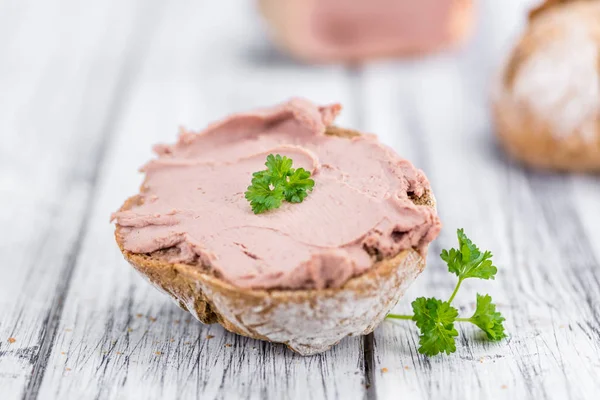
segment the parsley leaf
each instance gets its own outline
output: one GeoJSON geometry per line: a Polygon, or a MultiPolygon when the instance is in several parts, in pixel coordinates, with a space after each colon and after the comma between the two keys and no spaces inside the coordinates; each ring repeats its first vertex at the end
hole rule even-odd
{"type": "Polygon", "coordinates": [[[265,171],[271,178],[273,184],[279,183],[286,180],[287,176],[289,176],[293,171],[292,167],[293,161],[289,158],[285,156],[269,154],[266,161],[267,170],[265,171]]]}
{"type": "Polygon", "coordinates": [[[454,327],[454,323],[458,315],[458,310],[453,307],[447,302],[443,302],[437,299],[420,297],[413,301],[412,306],[414,314],[413,318],[421,332],[419,352],[431,356],[444,352],[450,354],[456,351],[456,347],[454,337],[458,335],[457,331],[454,327]]]}
{"type": "Polygon", "coordinates": [[[496,305],[492,303],[492,298],[488,295],[483,295],[477,294],[477,301],[476,310],[472,317],[469,320],[485,332],[489,340],[498,341],[506,337],[504,329],[503,322],[505,319],[500,312],[496,312],[496,305]]]}
{"type": "Polygon", "coordinates": [[[459,229],[457,233],[459,245],[459,249],[442,250],[441,257],[447,264],[449,272],[456,274],[460,280],[469,278],[490,279],[494,279],[497,272],[497,268],[491,262],[492,253],[488,251],[482,253],[479,249],[464,233],[463,229],[459,229]]]}
{"type": "Polygon", "coordinates": [[[254,176],[248,189],[245,193],[245,198],[250,201],[250,204],[254,213],[257,214],[280,207],[283,197],[283,187],[278,186],[271,188],[270,182],[270,178],[262,172],[258,172],[253,175],[254,176]]]}
{"type": "Polygon", "coordinates": [[[283,200],[293,203],[300,203],[308,196],[308,191],[312,191],[315,183],[313,179],[310,179],[311,173],[302,168],[296,169],[292,168],[293,160],[285,156],[269,154],[266,161],[265,165],[268,169],[253,173],[253,177],[250,185],[245,193],[245,198],[249,201],[254,213],[257,214],[280,207],[283,200]]]}
{"type": "Polygon", "coordinates": [[[312,191],[314,186],[314,180],[310,179],[311,174],[303,168],[298,168],[292,172],[287,183],[284,187],[284,195],[286,201],[294,203],[301,203],[308,195],[307,191],[312,191]]]}
{"type": "Polygon", "coordinates": [[[477,326],[485,332],[489,340],[498,341],[507,337],[503,324],[505,320],[501,313],[496,311],[496,305],[492,303],[492,298],[488,295],[477,294],[477,304],[475,312],[471,318],[459,318],[457,309],[450,306],[464,280],[468,278],[494,279],[497,269],[491,262],[492,253],[488,251],[482,253],[472,241],[465,235],[463,230],[459,228],[458,233],[459,249],[442,250],[441,257],[447,263],[449,272],[456,274],[458,278],[455,288],[448,301],[444,301],[434,298],[421,297],[412,302],[413,315],[388,314],[386,318],[402,320],[414,320],[421,333],[418,351],[423,354],[432,356],[442,353],[450,354],[456,351],[455,337],[459,335],[454,326],[454,322],[469,322],[477,326]]]}

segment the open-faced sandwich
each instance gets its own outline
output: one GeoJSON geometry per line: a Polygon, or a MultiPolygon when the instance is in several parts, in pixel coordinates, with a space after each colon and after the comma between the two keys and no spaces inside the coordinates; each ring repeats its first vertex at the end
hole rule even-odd
{"type": "Polygon", "coordinates": [[[139,193],[128,199],[112,217],[116,224],[115,238],[126,259],[153,284],[173,297],[179,305],[204,323],[219,323],[230,331],[253,338],[283,343],[295,351],[305,355],[325,351],[346,336],[370,333],[383,319],[424,267],[428,244],[437,237],[441,226],[428,180],[422,172],[378,141],[377,137],[335,127],[332,123],[342,108],[337,104],[318,107],[305,99],[293,99],[275,107],[231,116],[197,133],[182,131],[176,144],[155,146],[157,158],[144,165],[145,178],[139,193]]]}

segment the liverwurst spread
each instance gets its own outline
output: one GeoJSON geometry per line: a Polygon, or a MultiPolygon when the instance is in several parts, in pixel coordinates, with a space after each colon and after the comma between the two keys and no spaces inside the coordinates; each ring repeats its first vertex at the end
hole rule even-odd
{"type": "Polygon", "coordinates": [[[274,40],[294,55],[303,59],[313,61],[359,61],[379,57],[417,54],[446,48],[462,41],[471,29],[474,11],[473,0],[273,0],[259,0],[260,9],[272,33],[274,40]]]}
{"type": "Polygon", "coordinates": [[[155,145],[157,157],[142,168],[146,175],[141,192],[132,205],[113,214],[123,248],[134,253],[156,253],[167,262],[195,265],[238,287],[247,288],[277,288],[300,289],[339,287],[349,279],[369,270],[378,259],[395,256],[404,249],[414,248],[421,252],[438,234],[441,226],[436,212],[432,207],[414,204],[411,199],[420,197],[430,190],[426,177],[409,162],[401,158],[371,135],[358,135],[350,138],[325,134],[342,108],[337,104],[319,107],[304,99],[293,99],[276,107],[231,116],[198,133],[183,131],[175,145],[155,145]],[[311,172],[315,183],[314,189],[302,203],[282,203],[281,208],[255,215],[244,195],[254,172],[266,169],[264,163],[268,154],[278,154],[292,158],[294,168],[302,167],[311,172]]]}

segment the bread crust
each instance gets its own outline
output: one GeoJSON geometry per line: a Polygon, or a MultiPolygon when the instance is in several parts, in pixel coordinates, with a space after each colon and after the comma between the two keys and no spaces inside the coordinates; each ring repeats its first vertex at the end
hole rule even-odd
{"type": "Polygon", "coordinates": [[[498,139],[507,152],[516,159],[524,164],[538,168],[566,172],[600,173],[600,127],[598,127],[595,140],[589,141],[576,134],[560,140],[556,139],[554,128],[548,123],[542,120],[532,112],[523,108],[496,102],[493,106],[493,112],[498,139]]]}
{"type": "Polygon", "coordinates": [[[548,10],[552,9],[558,6],[561,6],[568,3],[572,3],[579,2],[579,3],[587,1],[597,1],[595,0],[546,0],[529,12],[529,19],[530,21],[539,16],[548,10]]]}
{"type": "MultiPolygon", "coordinates": [[[[115,238],[124,257],[134,268],[154,286],[171,297],[181,307],[205,324],[219,323],[228,331],[256,339],[285,344],[292,350],[302,355],[310,355],[326,351],[346,336],[369,334],[381,322],[402,296],[407,288],[425,267],[425,258],[413,249],[405,250],[394,256],[377,261],[368,271],[347,281],[343,286],[336,288],[301,290],[273,289],[248,289],[236,287],[214,275],[210,270],[201,266],[166,262],[157,252],[149,254],[136,254],[125,249],[118,224],[115,231],[115,238]]],[[[330,126],[328,134],[344,137],[358,136],[358,132],[330,126]]],[[[432,193],[428,192],[413,201],[418,204],[436,208],[432,193]]],[[[137,195],[127,199],[120,211],[128,210],[140,200],[137,195]]]]}
{"type": "MultiPolygon", "coordinates": [[[[552,80],[531,72],[518,82],[516,77],[523,73],[524,67],[532,59],[539,61],[540,54],[547,56],[554,43],[561,43],[568,39],[574,47],[582,42],[578,35],[576,40],[567,35],[585,34],[585,44],[600,46],[600,30],[597,22],[600,12],[597,2],[565,0],[549,0],[532,12],[529,26],[517,44],[497,80],[493,96],[493,117],[499,141],[509,154],[525,164],[538,168],[562,171],[585,172],[600,172],[600,110],[583,118],[573,119],[567,110],[591,108],[589,94],[577,90],[581,83],[582,69],[581,61],[566,53],[559,61],[563,70],[568,66],[573,71],[568,81],[552,80]],[[546,104],[549,91],[562,94],[560,107],[540,111],[540,104],[546,104]],[[526,101],[517,95],[531,80],[539,92],[529,90],[526,101]],[[540,81],[546,84],[543,91],[540,81]]],[[[592,71],[589,86],[595,85],[593,79],[600,74],[600,65],[598,56],[596,62],[585,60],[585,72],[592,71]]],[[[549,70],[556,68],[546,57],[543,65],[549,70]]]]}

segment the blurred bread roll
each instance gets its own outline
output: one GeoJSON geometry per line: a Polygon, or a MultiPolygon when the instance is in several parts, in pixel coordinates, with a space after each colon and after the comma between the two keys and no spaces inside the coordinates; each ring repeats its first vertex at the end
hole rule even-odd
{"type": "Polygon", "coordinates": [[[295,57],[309,62],[360,61],[373,58],[423,53],[441,49],[461,42],[471,30],[473,15],[473,0],[262,0],[258,0],[259,8],[264,17],[274,42],[281,48],[295,57]]]}
{"type": "Polygon", "coordinates": [[[570,1],[550,0],[531,13],[528,28],[516,46],[500,74],[493,95],[493,112],[497,133],[501,143],[511,155],[529,165],[542,168],[567,171],[600,172],[600,1],[570,1]]]}

